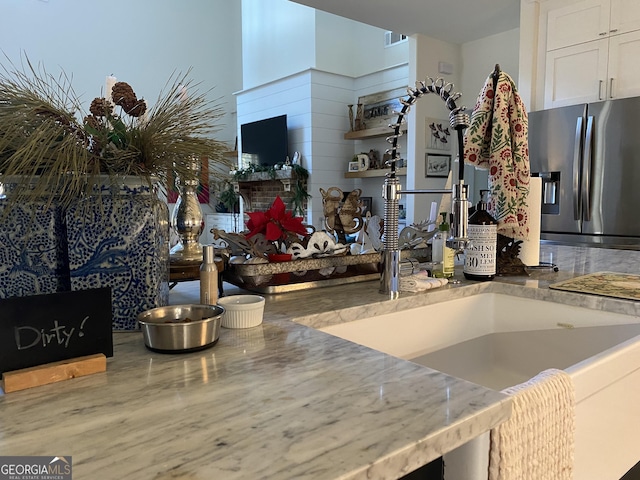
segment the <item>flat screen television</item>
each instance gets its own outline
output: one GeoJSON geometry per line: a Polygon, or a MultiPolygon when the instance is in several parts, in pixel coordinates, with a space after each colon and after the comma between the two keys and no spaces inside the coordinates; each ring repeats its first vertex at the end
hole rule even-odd
{"type": "Polygon", "coordinates": [[[286,115],[279,116],[265,119],[241,125],[241,141],[242,159],[243,167],[249,163],[267,166],[285,162],[288,155],[288,142],[287,119],[286,115]]]}

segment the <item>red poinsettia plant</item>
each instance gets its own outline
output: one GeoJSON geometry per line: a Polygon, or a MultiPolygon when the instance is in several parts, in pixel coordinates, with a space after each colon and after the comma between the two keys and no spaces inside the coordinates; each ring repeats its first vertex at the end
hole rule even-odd
{"type": "Polygon", "coordinates": [[[292,212],[286,210],[285,204],[278,195],[269,209],[264,212],[259,211],[247,213],[250,219],[246,221],[246,226],[250,231],[244,236],[248,239],[258,234],[264,234],[265,238],[275,244],[278,253],[284,253],[288,244],[299,240],[298,234],[303,237],[307,235],[307,228],[302,224],[303,217],[294,217],[292,212]]]}

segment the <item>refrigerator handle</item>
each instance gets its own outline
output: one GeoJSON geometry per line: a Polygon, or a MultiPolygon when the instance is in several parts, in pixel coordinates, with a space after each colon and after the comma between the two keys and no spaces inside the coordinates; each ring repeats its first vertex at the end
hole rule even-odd
{"type": "Polygon", "coordinates": [[[590,177],[593,151],[593,134],[594,116],[588,116],[587,119],[584,147],[584,154],[582,168],[582,172],[581,195],[583,207],[583,220],[587,221],[591,221],[591,214],[590,193],[591,189],[590,182],[590,177]]]}
{"type": "Polygon", "coordinates": [[[574,147],[573,170],[573,202],[574,220],[580,220],[582,207],[581,203],[580,178],[581,158],[582,152],[581,145],[582,147],[583,129],[583,117],[577,117],[574,147]]]}

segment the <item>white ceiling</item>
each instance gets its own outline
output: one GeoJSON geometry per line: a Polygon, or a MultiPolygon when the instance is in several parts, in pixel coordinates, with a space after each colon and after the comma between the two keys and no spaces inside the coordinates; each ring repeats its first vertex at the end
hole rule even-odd
{"type": "Polygon", "coordinates": [[[405,35],[421,34],[451,43],[461,44],[519,27],[520,0],[292,0],[292,1],[347,18],[405,35]]]}

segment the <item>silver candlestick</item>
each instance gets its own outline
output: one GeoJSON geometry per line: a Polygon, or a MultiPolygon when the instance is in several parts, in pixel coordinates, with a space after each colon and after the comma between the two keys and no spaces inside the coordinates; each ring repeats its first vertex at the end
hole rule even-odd
{"type": "Polygon", "coordinates": [[[197,190],[199,183],[200,160],[193,158],[188,168],[194,173],[187,178],[176,177],[176,184],[179,194],[171,218],[171,226],[179,237],[179,242],[170,250],[170,263],[201,263],[203,258],[203,248],[199,241],[200,236],[204,229],[204,215],[197,196],[197,190]]]}

